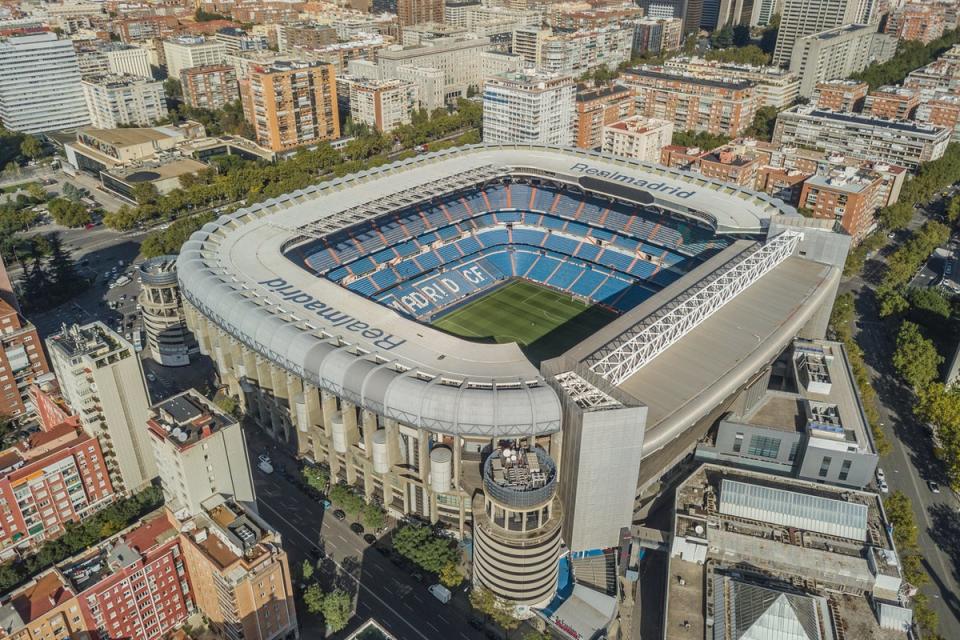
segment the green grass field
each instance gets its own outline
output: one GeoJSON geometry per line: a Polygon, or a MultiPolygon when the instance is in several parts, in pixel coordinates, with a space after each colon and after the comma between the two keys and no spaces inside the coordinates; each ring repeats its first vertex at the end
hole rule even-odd
{"type": "Polygon", "coordinates": [[[452,334],[479,341],[503,343],[517,342],[534,363],[559,355],[611,321],[617,314],[598,306],[576,300],[570,296],[524,280],[516,280],[453,311],[434,322],[433,326],[452,334]]]}

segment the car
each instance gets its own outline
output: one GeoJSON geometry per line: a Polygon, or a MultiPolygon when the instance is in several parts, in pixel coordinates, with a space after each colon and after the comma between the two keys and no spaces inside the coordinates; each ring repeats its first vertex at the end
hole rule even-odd
{"type": "Polygon", "coordinates": [[[887,483],[882,480],[878,482],[878,489],[880,493],[885,494],[885,495],[889,493],[889,487],[887,483]]]}
{"type": "Polygon", "coordinates": [[[364,532],[364,528],[361,524],[354,522],[349,525],[350,530],[356,534],[362,536],[364,532]]]}
{"type": "Polygon", "coordinates": [[[332,504],[329,499],[323,498],[321,501],[322,507],[323,505],[324,510],[329,510],[332,505],[332,504]]]}
{"type": "Polygon", "coordinates": [[[881,467],[877,467],[876,470],[876,478],[878,483],[883,483],[885,480],[885,473],[881,467]]]}
{"type": "Polygon", "coordinates": [[[269,455],[265,453],[262,453],[258,455],[258,461],[263,462],[270,463],[271,459],[269,455]]]}
{"type": "Polygon", "coordinates": [[[377,539],[373,534],[367,533],[363,535],[363,536],[364,541],[369,545],[374,545],[377,539]]]}
{"type": "Polygon", "coordinates": [[[338,520],[341,521],[345,520],[346,516],[345,512],[342,510],[338,509],[333,512],[333,516],[338,520]]]}
{"type": "Polygon", "coordinates": [[[156,382],[157,378],[156,377],[153,373],[149,372],[146,375],[148,381],[152,382],[156,382]]]}
{"type": "Polygon", "coordinates": [[[929,481],[928,480],[927,485],[930,491],[935,494],[939,494],[940,493],[940,489],[938,483],[934,481],[929,481]]]}

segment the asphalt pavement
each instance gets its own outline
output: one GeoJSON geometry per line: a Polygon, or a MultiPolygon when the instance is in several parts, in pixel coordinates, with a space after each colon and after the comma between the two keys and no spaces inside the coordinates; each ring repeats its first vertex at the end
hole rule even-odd
{"type": "MultiPolygon", "coordinates": [[[[290,565],[298,567],[306,559],[313,559],[315,553],[322,551],[328,558],[327,562],[339,569],[338,585],[356,595],[356,614],[347,629],[334,637],[342,637],[372,616],[399,640],[480,640],[486,637],[483,632],[470,626],[465,594],[462,587],[456,590],[455,600],[445,605],[434,598],[427,590],[428,585],[420,582],[367,543],[349,528],[350,520],[340,521],[327,514],[322,506],[277,472],[266,474],[255,468],[254,480],[260,514],[282,534],[284,548],[290,556],[290,565]]],[[[246,433],[250,457],[255,460],[261,452],[268,451],[276,465],[284,465],[290,471],[296,471],[295,459],[275,447],[266,435],[249,428],[246,433]]],[[[301,624],[301,637],[308,639],[324,637],[322,631],[311,626],[301,624]]],[[[298,615],[303,621],[302,603],[298,600],[298,615]]]]}

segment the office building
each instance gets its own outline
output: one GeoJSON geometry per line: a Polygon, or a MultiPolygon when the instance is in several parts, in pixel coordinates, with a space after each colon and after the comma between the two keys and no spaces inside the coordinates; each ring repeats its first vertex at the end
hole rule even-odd
{"type": "Polygon", "coordinates": [[[160,478],[166,498],[165,505],[176,514],[199,515],[202,511],[202,504],[216,496],[237,501],[249,509],[256,509],[256,501],[249,460],[242,430],[236,419],[218,408],[196,391],[192,389],[166,399],[153,406],[147,425],[160,478]]]}
{"type": "Polygon", "coordinates": [[[5,559],[17,550],[24,552],[47,540],[63,535],[67,523],[77,523],[111,502],[114,496],[103,453],[97,440],[82,430],[77,419],[72,419],[34,434],[0,453],[0,557],[5,559]]]}
{"type": "Polygon", "coordinates": [[[119,76],[111,75],[90,77],[82,81],[83,91],[90,117],[90,123],[94,128],[105,129],[112,129],[124,126],[145,126],[150,125],[166,117],[167,113],[164,89],[161,82],[134,76],[119,76]]]}
{"type": "Polygon", "coordinates": [[[672,122],[661,120],[646,118],[642,116],[634,116],[613,123],[604,125],[602,129],[602,148],[603,152],[651,163],[658,163],[660,156],[660,150],[670,144],[674,128],[672,122]]]}
{"type": "Polygon", "coordinates": [[[0,125],[9,130],[28,134],[77,128],[89,124],[89,116],[82,89],[80,72],[75,51],[70,40],[60,39],[52,31],[26,35],[12,36],[0,41],[0,125]]]}
{"type": "Polygon", "coordinates": [[[197,608],[209,621],[212,628],[223,637],[250,640],[292,640],[299,636],[291,574],[287,554],[283,549],[281,535],[253,511],[232,500],[213,500],[202,512],[181,523],[180,543],[189,573],[197,608]]]}
{"type": "Polygon", "coordinates": [[[870,88],[867,83],[846,79],[837,79],[817,83],[811,101],[818,109],[831,111],[852,113],[861,111],[864,105],[870,88]]]}
{"type": "Polygon", "coordinates": [[[679,49],[681,45],[683,33],[682,28],[682,20],[678,18],[661,18],[645,17],[631,21],[634,30],[633,41],[633,54],[639,54],[650,53],[658,55],[679,49]]]}
{"type": "MultiPolygon", "coordinates": [[[[396,79],[416,82],[407,71],[403,71],[399,67],[414,67],[438,70],[443,73],[444,81],[443,93],[445,101],[453,101],[459,97],[465,97],[470,87],[480,89],[484,80],[484,60],[480,57],[481,53],[493,49],[488,37],[458,37],[456,38],[443,38],[427,41],[416,47],[391,46],[379,51],[377,58],[381,79],[396,79]]],[[[421,86],[421,101],[426,105],[425,92],[421,86]]]]}
{"type": "Polygon", "coordinates": [[[921,163],[937,159],[942,156],[951,137],[951,130],[926,124],[875,119],[869,116],[822,111],[811,106],[803,106],[782,112],[778,116],[773,136],[773,143],[780,145],[812,147],[864,159],[902,166],[915,171],[921,163]]]}
{"type": "Polygon", "coordinates": [[[189,364],[191,351],[195,350],[196,346],[192,336],[186,326],[183,308],[176,276],[176,256],[169,255],[148,259],[141,263],[138,269],[141,283],[141,290],[137,299],[140,306],[147,348],[153,361],[166,367],[183,366],[189,364]]]}
{"type": "Polygon", "coordinates": [[[947,128],[951,133],[953,142],[960,140],[960,96],[947,92],[937,92],[930,96],[924,98],[922,103],[918,106],[915,116],[915,121],[934,126],[947,128]]]}
{"type": "Polygon", "coordinates": [[[796,73],[801,80],[800,96],[810,97],[818,83],[831,80],[848,78],[851,74],[861,71],[873,62],[883,62],[892,58],[896,50],[896,40],[889,35],[877,33],[874,25],[848,24],[797,38],[792,49],[792,54],[788,61],[790,71],[796,73]]]}
{"type": "Polygon", "coordinates": [[[794,73],[779,67],[767,66],[759,66],[711,61],[694,56],[676,56],[665,61],[663,65],[665,70],[682,75],[689,75],[710,80],[722,81],[726,79],[751,82],[756,85],[755,92],[761,100],[761,106],[769,106],[782,109],[792,105],[799,96],[800,78],[794,73]]]}
{"type": "Polygon", "coordinates": [[[405,27],[429,22],[440,23],[444,22],[444,0],[397,0],[396,11],[401,26],[405,27]]]}
{"type": "Polygon", "coordinates": [[[576,89],[573,79],[568,76],[527,71],[522,73],[504,74],[488,78],[484,84],[483,93],[483,138],[486,143],[522,144],[527,143],[567,146],[573,145],[576,116],[575,98],[576,89]]]}
{"type": "Polygon", "coordinates": [[[878,88],[867,95],[864,104],[863,112],[877,118],[904,120],[912,119],[920,102],[920,93],[916,91],[899,86],[891,86],[887,85],[878,88]]]}
{"type": "MultiPolygon", "coordinates": [[[[17,310],[4,299],[0,299],[0,415],[16,418],[33,412],[33,408],[29,400],[28,390],[31,385],[49,373],[50,369],[36,327],[20,315],[17,310]]],[[[12,291],[8,291],[7,300],[16,301],[12,291]]]]}
{"type": "Polygon", "coordinates": [[[174,519],[166,511],[143,519],[134,527],[60,564],[56,569],[76,595],[87,629],[94,637],[133,638],[140,640],[161,640],[184,623],[196,610],[187,567],[184,560],[183,545],[174,519]]]}
{"type": "Polygon", "coordinates": [[[165,152],[175,149],[188,141],[206,135],[203,126],[196,122],[187,121],[179,125],[143,128],[131,127],[107,130],[97,129],[88,127],[78,130],[74,141],[64,143],[65,159],[74,169],[85,172],[98,179],[105,170],[153,161],[165,152]]]}
{"type": "Polygon", "coordinates": [[[655,68],[642,67],[629,70],[622,76],[623,83],[634,89],[637,99],[637,115],[671,121],[677,131],[704,131],[716,135],[737,136],[749,127],[760,104],[754,84],[746,81],[719,81],[680,75],[661,71],[655,68]]]}
{"type": "Polygon", "coordinates": [[[130,75],[152,79],[152,73],[150,65],[148,52],[145,48],[114,42],[95,41],[74,41],[74,46],[77,51],[78,64],[83,77],[102,75],[130,75]]]}
{"type": "Polygon", "coordinates": [[[670,640],[700,640],[705,637],[786,638],[805,640],[838,636],[831,630],[846,629],[845,637],[894,639],[905,637],[912,620],[900,563],[880,497],[873,493],[706,463],[681,482],[675,493],[668,566],[665,572],[665,627],[671,629],[670,640]],[[725,635],[713,635],[719,628],[725,635]]]}
{"type": "Polygon", "coordinates": [[[418,90],[415,84],[398,80],[373,80],[360,79],[348,81],[350,113],[354,123],[363,123],[382,132],[388,132],[401,125],[410,123],[412,114],[419,106],[418,90]]]}
{"type": "Polygon", "coordinates": [[[118,493],[136,492],[156,477],[157,472],[146,427],[150,404],[141,363],[132,345],[99,321],[84,326],[74,325],[47,339],[48,351],[65,399],[80,418],[81,424],[87,432],[98,438],[106,457],[111,479],[118,493]]]}
{"type": "Polygon", "coordinates": [[[163,41],[163,47],[168,77],[179,78],[182,71],[189,68],[210,65],[221,65],[227,52],[225,45],[221,42],[201,36],[182,36],[163,41]]]}
{"type": "Polygon", "coordinates": [[[273,65],[253,68],[249,81],[248,98],[244,100],[244,114],[254,127],[258,144],[274,151],[289,151],[301,146],[337,139],[340,135],[334,66],[327,64],[291,63],[278,62],[273,65]]]}
{"type": "Polygon", "coordinates": [[[603,126],[631,117],[635,112],[635,102],[633,92],[623,85],[614,84],[604,87],[594,87],[581,84],[577,86],[576,97],[576,146],[585,149],[598,149],[603,143],[603,126]]]}
{"type": "Polygon", "coordinates": [[[772,61],[774,65],[787,66],[795,55],[795,48],[800,38],[858,22],[861,16],[860,0],[785,0],[772,61]]]}
{"type": "Polygon", "coordinates": [[[946,26],[944,5],[935,4],[924,4],[917,2],[911,2],[893,11],[888,15],[884,30],[885,33],[890,34],[902,41],[916,41],[927,44],[942,36],[946,26]]]}
{"type": "Polygon", "coordinates": [[[192,107],[210,110],[216,110],[238,99],[238,88],[236,71],[233,66],[223,64],[194,67],[181,71],[180,78],[183,96],[186,104],[192,107]]]}

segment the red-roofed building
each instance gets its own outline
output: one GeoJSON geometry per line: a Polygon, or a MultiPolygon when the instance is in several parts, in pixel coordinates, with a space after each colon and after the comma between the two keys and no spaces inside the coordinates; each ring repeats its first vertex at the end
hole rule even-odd
{"type": "Polygon", "coordinates": [[[43,345],[34,326],[28,322],[6,300],[0,299],[0,415],[16,417],[28,413],[28,388],[41,376],[51,371],[43,350],[43,345]]]}
{"type": "Polygon", "coordinates": [[[11,554],[15,548],[29,547],[62,534],[66,523],[78,521],[110,503],[115,496],[99,441],[80,429],[76,416],[66,422],[31,436],[27,441],[0,453],[0,556],[11,554]]]}
{"type": "Polygon", "coordinates": [[[42,385],[38,384],[31,385],[28,390],[29,397],[35,409],[36,415],[43,430],[48,430],[61,424],[69,419],[71,415],[69,407],[60,395],[55,381],[51,381],[42,385]]]}
{"type": "Polygon", "coordinates": [[[75,593],[57,570],[53,569],[39,576],[12,594],[9,600],[0,607],[0,640],[45,640],[51,638],[87,638],[87,628],[75,593]]]}

